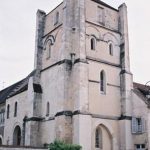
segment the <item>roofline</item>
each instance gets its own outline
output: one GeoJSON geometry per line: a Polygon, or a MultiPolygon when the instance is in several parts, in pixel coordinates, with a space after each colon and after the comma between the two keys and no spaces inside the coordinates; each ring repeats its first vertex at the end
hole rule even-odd
{"type": "Polygon", "coordinates": [[[13,84],[10,85],[0,91],[0,93],[13,86],[16,84],[20,83],[21,82],[27,78],[25,78],[23,79],[18,81],[13,84]]]}
{"type": "Polygon", "coordinates": [[[2,102],[0,102],[0,106],[1,105],[6,103],[6,100],[2,102]]]}
{"type": "Polygon", "coordinates": [[[13,84],[12,84],[1,90],[0,89],[0,93],[5,90],[15,85],[16,84],[17,84],[25,80],[26,78],[31,77],[32,77],[32,73],[33,73],[37,70],[33,70],[29,75],[22,79],[18,81],[13,84]]]}
{"type": "Polygon", "coordinates": [[[114,10],[118,12],[119,10],[105,3],[100,0],[90,0],[93,1],[106,7],[114,10]]]}
{"type": "Polygon", "coordinates": [[[60,6],[64,3],[62,1],[60,4],[53,9],[48,13],[45,15],[48,16],[50,14],[60,6]]]}
{"type": "Polygon", "coordinates": [[[28,86],[27,86],[22,90],[13,94],[12,95],[7,97],[6,100],[19,94],[24,92],[28,90],[28,86]]]}

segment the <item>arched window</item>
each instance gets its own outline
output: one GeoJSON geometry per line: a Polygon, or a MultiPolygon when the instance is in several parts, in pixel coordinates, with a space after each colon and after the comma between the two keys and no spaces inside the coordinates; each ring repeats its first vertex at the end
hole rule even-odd
{"type": "Polygon", "coordinates": [[[106,78],[105,73],[106,72],[102,71],[100,73],[100,91],[105,93],[106,91],[106,78]]]}
{"type": "Polygon", "coordinates": [[[46,44],[46,57],[48,60],[51,56],[51,49],[52,45],[50,40],[48,40],[46,44]]]}
{"type": "Polygon", "coordinates": [[[59,20],[59,12],[56,12],[54,20],[54,25],[58,24],[59,20]]]}
{"type": "Polygon", "coordinates": [[[47,102],[46,111],[46,116],[49,116],[50,110],[50,106],[49,102],[47,102]]]}
{"type": "Polygon", "coordinates": [[[13,145],[18,146],[22,145],[21,144],[21,128],[18,126],[16,126],[14,130],[13,137],[13,145]]]}
{"type": "Polygon", "coordinates": [[[52,58],[51,57],[52,50],[55,40],[55,39],[53,35],[48,35],[44,42],[43,47],[44,50],[46,51],[45,54],[44,54],[46,59],[52,58]]]}
{"type": "Polygon", "coordinates": [[[17,111],[18,107],[17,109],[18,105],[16,101],[15,103],[14,113],[14,117],[18,116],[17,115],[17,111]]]}
{"type": "Polygon", "coordinates": [[[113,46],[111,42],[109,45],[109,54],[113,56],[113,46]]]}
{"type": "Polygon", "coordinates": [[[96,48],[96,42],[95,38],[91,38],[91,50],[95,50],[96,48]]]}
{"type": "Polygon", "coordinates": [[[9,119],[10,107],[9,103],[7,106],[7,119],[9,119]]]}
{"type": "Polygon", "coordinates": [[[103,146],[101,145],[103,144],[102,141],[102,131],[100,127],[97,127],[95,133],[95,147],[98,148],[102,149],[103,146]]]}

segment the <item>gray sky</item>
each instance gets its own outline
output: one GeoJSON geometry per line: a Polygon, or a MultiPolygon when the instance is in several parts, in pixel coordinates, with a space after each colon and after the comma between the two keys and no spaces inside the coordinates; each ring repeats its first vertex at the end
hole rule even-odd
{"type": "MultiPolygon", "coordinates": [[[[63,0],[0,0],[0,90],[4,87],[14,83],[22,79],[28,75],[33,69],[34,57],[35,33],[35,29],[36,13],[37,9],[41,9],[48,13],[59,4],[63,0]]],[[[139,82],[144,84],[150,80],[150,71],[148,66],[150,65],[150,61],[149,57],[150,53],[150,28],[149,30],[150,24],[150,10],[149,8],[150,4],[149,0],[142,1],[132,0],[102,0],[105,2],[117,8],[121,3],[125,2],[128,7],[129,34],[130,46],[130,50],[131,72],[133,73],[134,81],[139,82]]]]}

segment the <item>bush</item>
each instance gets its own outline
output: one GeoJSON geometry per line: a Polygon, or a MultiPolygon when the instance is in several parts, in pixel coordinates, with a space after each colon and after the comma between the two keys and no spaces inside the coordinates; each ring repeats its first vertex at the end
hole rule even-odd
{"type": "Polygon", "coordinates": [[[52,142],[49,146],[49,150],[81,150],[81,146],[73,144],[66,144],[65,142],[59,141],[56,140],[56,142],[55,140],[53,144],[52,142]]]}

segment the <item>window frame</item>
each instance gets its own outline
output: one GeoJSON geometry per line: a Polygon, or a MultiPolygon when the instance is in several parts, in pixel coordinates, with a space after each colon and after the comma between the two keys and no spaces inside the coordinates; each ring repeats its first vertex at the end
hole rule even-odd
{"type": "Polygon", "coordinates": [[[142,117],[132,117],[132,124],[131,122],[132,128],[132,134],[141,134],[145,133],[146,128],[145,123],[145,119],[142,117]]]}

